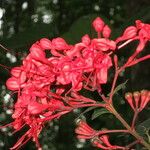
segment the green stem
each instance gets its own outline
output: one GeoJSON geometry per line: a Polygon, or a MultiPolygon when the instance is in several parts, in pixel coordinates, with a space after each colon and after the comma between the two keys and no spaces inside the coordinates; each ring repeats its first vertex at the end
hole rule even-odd
{"type": "Polygon", "coordinates": [[[128,124],[120,115],[110,103],[109,107],[110,105],[110,109],[111,111],[115,116],[119,121],[120,119],[120,121],[129,132],[131,134],[144,146],[149,150],[150,150],[150,144],[149,144],[143,139],[144,138],[140,136],[135,130],[131,128],[128,124]]]}

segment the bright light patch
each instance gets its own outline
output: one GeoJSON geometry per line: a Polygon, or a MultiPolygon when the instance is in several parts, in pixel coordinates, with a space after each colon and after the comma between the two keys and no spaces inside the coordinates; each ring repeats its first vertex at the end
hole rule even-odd
{"type": "Polygon", "coordinates": [[[46,14],[42,16],[43,22],[47,24],[49,24],[52,20],[52,15],[51,15],[46,14]]]}
{"type": "Polygon", "coordinates": [[[1,19],[0,22],[0,30],[2,27],[3,21],[1,19]]]}
{"type": "Polygon", "coordinates": [[[2,18],[5,12],[5,9],[0,8],[0,20],[2,18]]]}
{"type": "Polygon", "coordinates": [[[53,0],[53,4],[57,4],[58,2],[58,0],[53,0]]]}
{"type": "Polygon", "coordinates": [[[15,56],[10,53],[7,53],[6,56],[9,60],[11,63],[15,63],[17,60],[15,56]]]}
{"type": "Polygon", "coordinates": [[[4,97],[4,102],[7,103],[8,103],[11,96],[9,95],[11,94],[6,94],[4,97]]]}
{"type": "Polygon", "coordinates": [[[100,9],[101,8],[97,5],[95,5],[94,8],[95,11],[99,11],[100,9]]]}
{"type": "Polygon", "coordinates": [[[22,5],[22,9],[24,10],[28,8],[28,3],[26,2],[25,1],[22,5]]]}
{"type": "Polygon", "coordinates": [[[6,109],[6,114],[11,115],[13,113],[12,109],[8,109],[7,111],[6,109]]]}
{"type": "Polygon", "coordinates": [[[32,18],[35,23],[38,22],[38,16],[39,15],[35,14],[31,16],[31,20],[32,18]]]}

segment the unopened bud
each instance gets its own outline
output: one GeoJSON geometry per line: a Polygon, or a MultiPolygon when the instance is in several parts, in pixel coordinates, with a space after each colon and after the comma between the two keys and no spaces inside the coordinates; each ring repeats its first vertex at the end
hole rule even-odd
{"type": "Polygon", "coordinates": [[[52,44],[53,48],[57,50],[62,50],[70,48],[69,47],[69,46],[63,38],[57,37],[59,38],[56,38],[52,40],[52,44]]]}
{"type": "Polygon", "coordinates": [[[135,110],[135,108],[133,104],[133,97],[132,93],[126,93],[125,95],[125,99],[126,99],[133,110],[135,110]]]}
{"type": "Polygon", "coordinates": [[[84,45],[89,45],[90,43],[90,39],[89,34],[88,36],[87,34],[83,36],[82,39],[82,43],[86,44],[84,45]]]}
{"type": "Polygon", "coordinates": [[[150,91],[144,90],[142,90],[141,93],[141,98],[140,111],[142,111],[143,110],[150,100],[150,91]]]}
{"type": "Polygon", "coordinates": [[[103,30],[104,24],[103,20],[99,17],[97,17],[93,22],[92,24],[95,30],[95,31],[100,32],[103,30]]]}
{"type": "Polygon", "coordinates": [[[111,33],[111,30],[108,25],[105,25],[103,29],[103,32],[102,33],[104,38],[109,38],[111,33]]]}
{"type": "Polygon", "coordinates": [[[133,94],[135,102],[136,109],[138,109],[140,104],[139,105],[140,98],[140,94],[137,90],[137,92],[134,92],[133,94]]]}
{"type": "Polygon", "coordinates": [[[137,28],[133,26],[128,26],[130,27],[126,28],[123,34],[123,38],[124,40],[134,38],[137,34],[137,28]]]}
{"type": "Polygon", "coordinates": [[[51,41],[49,39],[43,38],[40,40],[40,46],[44,49],[51,49],[52,45],[51,47],[51,41]]]}

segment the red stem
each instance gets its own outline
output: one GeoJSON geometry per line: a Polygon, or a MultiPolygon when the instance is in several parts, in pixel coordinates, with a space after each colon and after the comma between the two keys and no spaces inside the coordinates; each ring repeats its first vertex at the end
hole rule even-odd
{"type": "Polygon", "coordinates": [[[134,62],[133,60],[131,64],[127,65],[127,67],[129,67],[138,63],[147,59],[150,59],[150,55],[147,55],[138,59],[135,59],[134,62]]]}
{"type": "Polygon", "coordinates": [[[98,103],[96,104],[79,104],[76,106],[74,106],[74,108],[78,108],[87,107],[95,106],[96,107],[105,107],[107,105],[98,103]]]}
{"type": "Polygon", "coordinates": [[[134,128],[138,114],[139,113],[138,110],[135,110],[134,115],[132,122],[131,128],[134,129],[134,128]]]}
{"type": "Polygon", "coordinates": [[[127,130],[103,130],[99,131],[96,135],[98,135],[110,133],[119,133],[117,132],[129,133],[129,131],[127,130]]]}

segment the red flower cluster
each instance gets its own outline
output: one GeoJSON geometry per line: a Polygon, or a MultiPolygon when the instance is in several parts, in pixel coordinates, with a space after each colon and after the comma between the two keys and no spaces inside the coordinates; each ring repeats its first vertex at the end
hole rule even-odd
{"type": "Polygon", "coordinates": [[[126,93],[125,97],[128,102],[133,110],[136,111],[140,112],[141,111],[143,110],[150,101],[150,91],[144,90],[140,91],[142,92],[134,92],[133,94],[131,93],[126,93]]]}
{"type": "Polygon", "coordinates": [[[141,52],[144,48],[148,40],[149,42],[150,40],[150,25],[148,24],[146,24],[140,21],[141,20],[136,20],[136,26],[131,26],[127,27],[122,36],[118,38],[117,37],[116,43],[127,40],[128,41],[127,43],[135,40],[139,40],[139,43],[136,49],[137,54],[138,53],[141,52]]]}
{"type": "MultiPolygon", "coordinates": [[[[64,39],[59,37],[51,40],[44,38],[31,45],[30,52],[25,59],[24,57],[23,64],[19,67],[14,67],[11,71],[11,77],[6,81],[7,88],[18,93],[18,97],[14,107],[14,112],[12,116],[14,120],[10,125],[15,129],[15,132],[27,125],[29,129],[11,149],[17,149],[31,139],[36,142],[37,147],[40,149],[40,145],[38,141],[38,136],[42,129],[45,122],[58,118],[76,108],[91,106],[96,106],[105,107],[105,104],[100,104],[95,101],[80,95],[79,91],[84,88],[92,91],[96,90],[100,93],[101,89],[101,84],[105,84],[107,81],[107,74],[108,70],[112,65],[112,60],[110,56],[112,52],[124,46],[130,42],[138,39],[140,42],[136,50],[139,53],[144,47],[147,41],[150,40],[150,25],[142,23],[141,21],[136,21],[136,26],[131,26],[126,29],[122,36],[115,41],[109,39],[112,30],[104,23],[102,19],[98,17],[93,22],[93,26],[98,34],[98,38],[91,39],[88,35],[83,36],[80,42],[74,45],[69,45],[64,39]],[[117,43],[127,40],[126,42],[119,46],[118,47],[117,43]]],[[[121,149],[121,147],[111,145],[109,142],[108,136],[104,134],[100,136],[98,136],[96,131],[91,128],[84,122],[80,122],[79,128],[76,131],[80,138],[91,139],[97,135],[97,139],[92,142],[98,147],[104,149],[121,149]]],[[[150,57],[149,55],[139,59],[135,59],[136,55],[134,55],[126,65],[125,67],[133,65],[150,57]]],[[[140,109],[142,110],[145,107],[146,103],[141,97],[140,109]]],[[[136,106],[139,102],[135,102],[136,106]]],[[[139,107],[139,105],[135,107],[139,107]]]]}
{"type": "Polygon", "coordinates": [[[79,139],[91,139],[91,141],[93,144],[95,146],[104,150],[108,150],[112,149],[110,150],[117,149],[123,149],[125,148],[120,146],[114,145],[112,145],[109,141],[109,136],[104,133],[103,131],[101,132],[102,131],[97,131],[93,129],[84,121],[83,120],[79,120],[77,123],[78,127],[76,128],[75,133],[78,134],[77,137],[79,139]]]}
{"type": "Polygon", "coordinates": [[[18,97],[17,101],[14,106],[15,110],[12,116],[14,120],[12,124],[13,128],[17,131],[26,125],[30,128],[20,139],[12,149],[18,148],[32,138],[35,141],[38,148],[40,147],[38,140],[38,136],[42,128],[44,123],[53,119],[58,118],[62,115],[69,112],[74,108],[78,108],[82,104],[94,103],[96,102],[78,95],[78,91],[79,91],[83,88],[90,90],[97,90],[101,91],[101,84],[105,84],[107,81],[107,73],[108,69],[112,66],[112,61],[110,56],[112,49],[113,51],[116,49],[116,45],[114,41],[108,39],[111,31],[107,25],[104,26],[104,21],[98,19],[95,26],[93,22],[93,24],[95,29],[98,24],[103,25],[100,32],[103,34],[103,38],[96,38],[92,39],[87,35],[83,36],[81,42],[74,45],[67,44],[65,40],[59,37],[51,40],[44,38],[38,41],[31,46],[30,52],[26,58],[24,58],[22,66],[18,67],[14,67],[11,71],[11,78],[8,79],[6,83],[8,89],[18,92],[18,97]],[[49,53],[50,57],[47,57],[47,53],[49,53]]]}

